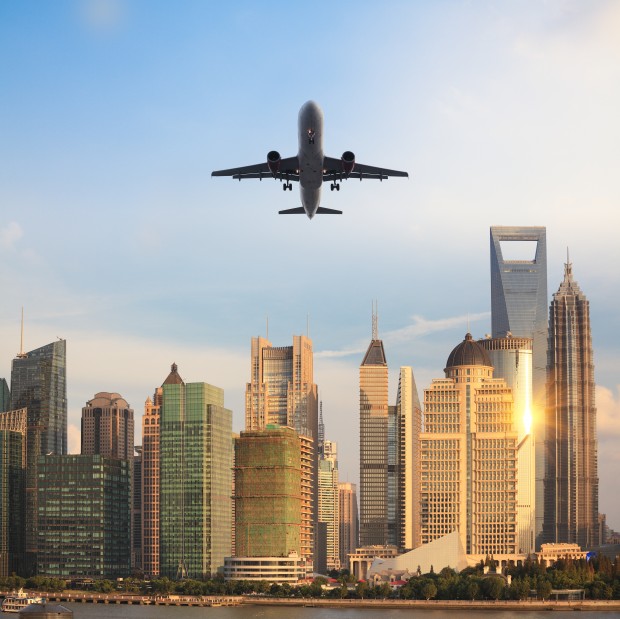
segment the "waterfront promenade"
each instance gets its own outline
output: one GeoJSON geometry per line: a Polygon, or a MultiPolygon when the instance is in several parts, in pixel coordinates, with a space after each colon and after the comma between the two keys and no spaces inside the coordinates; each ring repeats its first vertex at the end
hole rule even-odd
{"type": "MultiPolygon", "coordinates": [[[[134,594],[67,591],[62,593],[28,592],[34,595],[44,597],[51,602],[64,602],[102,604],[176,606],[197,607],[212,607],[245,605],[285,607],[358,608],[390,609],[404,609],[447,610],[452,609],[478,611],[491,610],[500,611],[545,611],[549,610],[566,611],[611,611],[620,612],[620,600],[600,600],[552,601],[530,600],[525,601],[505,600],[496,601],[484,600],[411,600],[389,599],[344,599],[322,598],[277,598],[257,595],[237,596],[222,596],[146,595],[134,594]]],[[[0,597],[7,596],[11,592],[0,592],[0,597]]]]}

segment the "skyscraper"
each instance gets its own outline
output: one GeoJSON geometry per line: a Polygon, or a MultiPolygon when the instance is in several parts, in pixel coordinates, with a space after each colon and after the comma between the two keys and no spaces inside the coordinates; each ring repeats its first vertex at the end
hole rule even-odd
{"type": "Polygon", "coordinates": [[[163,384],[160,432],[160,575],[172,578],[186,577],[200,579],[215,575],[224,565],[224,557],[231,555],[231,487],[233,459],[231,436],[232,430],[232,412],[224,407],[224,391],[206,383],[184,383],[178,375],[177,368],[173,364],[171,375],[163,384]]]}
{"type": "Polygon", "coordinates": [[[400,367],[396,409],[397,429],[397,474],[398,488],[397,511],[397,537],[396,544],[400,549],[409,550],[417,547],[421,544],[419,515],[417,509],[419,502],[419,437],[421,429],[422,412],[412,367],[400,367]]]}
{"type": "Polygon", "coordinates": [[[576,543],[587,549],[598,544],[598,481],[594,368],[588,301],[573,277],[571,262],[566,261],[564,278],[549,307],[549,334],[547,418],[547,471],[545,487],[545,510],[544,537],[546,542],[559,543],[576,543]]]}
{"type": "Polygon", "coordinates": [[[518,453],[517,457],[518,479],[517,512],[518,553],[531,554],[535,551],[534,533],[535,529],[535,447],[532,426],[533,397],[532,392],[532,340],[528,338],[521,338],[510,336],[502,338],[486,338],[478,342],[487,352],[494,368],[494,378],[503,378],[512,391],[514,403],[514,416],[515,428],[518,434],[518,453]]]}
{"type": "Polygon", "coordinates": [[[131,572],[131,466],[129,461],[96,455],[40,455],[38,466],[40,475],[38,513],[38,572],[42,575],[63,578],[87,577],[94,578],[111,578],[129,576],[131,572]]]}
{"type": "MultiPolygon", "coordinates": [[[[142,518],[142,568],[146,576],[159,576],[160,496],[160,413],[163,394],[163,387],[158,387],[155,391],[153,399],[147,397],[142,422],[142,504],[141,508],[142,518]]],[[[174,365],[173,370],[167,380],[180,381],[174,365]]]]}
{"type": "Polygon", "coordinates": [[[9,577],[12,573],[23,574],[25,569],[25,545],[24,530],[25,506],[27,409],[13,411],[0,412],[0,578],[9,577]]]}
{"type": "Polygon", "coordinates": [[[513,400],[511,390],[503,379],[493,379],[493,368],[487,352],[469,334],[450,354],[446,364],[444,379],[435,379],[424,393],[424,417],[420,441],[420,469],[421,473],[420,504],[421,542],[427,544],[457,530],[467,554],[496,556],[515,553],[517,546],[516,520],[517,512],[517,434],[513,427],[513,400]]]}
{"type": "Polygon", "coordinates": [[[360,367],[360,543],[363,546],[388,544],[388,494],[387,490],[388,470],[388,368],[382,341],[377,338],[376,319],[373,315],[373,337],[360,367]]]}
{"type": "Polygon", "coordinates": [[[340,529],[339,533],[340,563],[342,568],[348,566],[348,555],[355,552],[359,542],[359,526],[357,496],[355,484],[348,482],[339,482],[339,517],[340,529]]]}
{"type": "Polygon", "coordinates": [[[10,405],[10,391],[7,382],[4,378],[0,378],[0,413],[8,410],[10,405]]]}
{"type": "Polygon", "coordinates": [[[251,349],[251,380],[246,386],[245,432],[264,429],[269,425],[287,426],[295,429],[302,439],[302,544],[301,553],[305,560],[313,561],[317,516],[318,488],[317,482],[318,460],[317,444],[318,430],[318,390],[313,378],[313,362],[312,341],[304,336],[293,336],[293,346],[273,347],[269,341],[260,337],[252,338],[251,349]]]}
{"type": "Polygon", "coordinates": [[[313,362],[312,341],[304,336],[293,336],[293,346],[273,347],[269,341],[260,337],[252,338],[251,351],[251,380],[246,386],[246,431],[262,429],[268,424],[275,424],[295,428],[298,433],[312,438],[316,445],[318,433],[318,405],[317,388],[313,378],[313,362]]]}
{"type": "Polygon", "coordinates": [[[36,560],[37,538],[37,485],[38,481],[37,464],[39,456],[43,454],[67,454],[67,406],[66,383],[66,340],[60,340],[26,353],[21,353],[13,360],[11,378],[11,405],[12,409],[27,408],[27,468],[26,491],[26,574],[34,573],[36,560]]]}
{"type": "Polygon", "coordinates": [[[263,430],[242,432],[235,442],[235,515],[236,519],[235,530],[236,556],[241,557],[285,557],[294,552],[301,556],[302,501],[301,496],[301,444],[299,436],[293,428],[270,425],[263,430]]]}
{"type": "Polygon", "coordinates": [[[142,569],[142,446],[135,446],[135,454],[133,458],[132,497],[132,555],[131,562],[132,568],[142,569]]]}
{"type": "Polygon", "coordinates": [[[320,574],[336,569],[340,569],[339,550],[339,504],[337,446],[335,442],[324,440],[322,448],[319,449],[320,453],[318,467],[318,524],[317,545],[318,565],[316,569],[320,574]]]}
{"type": "Polygon", "coordinates": [[[99,392],[82,408],[81,433],[81,450],[84,455],[100,454],[107,457],[129,460],[133,460],[134,448],[134,425],[133,410],[123,397],[119,393],[99,392]]]}
{"type": "Polygon", "coordinates": [[[543,497],[545,470],[545,420],[546,392],[547,338],[547,280],[546,229],[542,227],[507,227],[493,226],[490,231],[492,334],[494,338],[510,336],[532,339],[532,381],[533,393],[532,430],[535,446],[535,536],[537,548],[541,541],[544,508],[543,497]],[[504,259],[504,253],[512,257],[504,259]]]}

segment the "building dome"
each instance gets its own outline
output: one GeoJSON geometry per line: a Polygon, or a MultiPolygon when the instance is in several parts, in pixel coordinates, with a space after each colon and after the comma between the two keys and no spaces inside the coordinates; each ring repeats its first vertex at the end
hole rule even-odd
{"type": "Polygon", "coordinates": [[[478,342],[474,341],[471,334],[467,333],[464,340],[453,349],[447,360],[446,369],[457,366],[472,366],[476,365],[481,366],[494,367],[487,352],[478,342]]]}

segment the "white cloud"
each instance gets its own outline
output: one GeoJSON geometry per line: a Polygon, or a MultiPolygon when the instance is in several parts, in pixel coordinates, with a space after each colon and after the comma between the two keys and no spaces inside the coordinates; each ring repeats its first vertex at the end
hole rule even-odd
{"type": "Polygon", "coordinates": [[[68,453],[73,454],[77,454],[81,453],[81,429],[76,425],[72,423],[68,423],[67,431],[68,449],[68,453]]]}
{"type": "Polygon", "coordinates": [[[22,238],[23,234],[22,227],[15,221],[9,223],[5,226],[0,228],[0,248],[9,250],[14,248],[18,241],[22,238]]]}
{"type": "MultiPolygon", "coordinates": [[[[433,333],[450,330],[461,325],[465,325],[469,327],[469,323],[485,319],[490,316],[490,312],[482,312],[468,315],[463,315],[435,320],[431,320],[418,315],[413,315],[411,319],[413,323],[402,328],[385,332],[380,334],[381,339],[387,344],[403,344],[433,333]]],[[[316,352],[314,358],[335,358],[363,354],[369,345],[367,340],[341,350],[328,350],[316,352]]]]}
{"type": "MultiPolygon", "coordinates": [[[[613,442],[614,446],[617,447],[617,442],[620,438],[620,384],[616,388],[616,394],[612,390],[597,384],[596,391],[597,421],[597,429],[598,439],[600,443],[613,442]]],[[[620,451],[618,455],[620,460],[620,451]]]]}
{"type": "Polygon", "coordinates": [[[84,24],[90,29],[101,32],[108,32],[117,29],[124,21],[126,14],[126,4],[121,0],[82,0],[79,7],[80,11],[80,16],[84,24]]]}

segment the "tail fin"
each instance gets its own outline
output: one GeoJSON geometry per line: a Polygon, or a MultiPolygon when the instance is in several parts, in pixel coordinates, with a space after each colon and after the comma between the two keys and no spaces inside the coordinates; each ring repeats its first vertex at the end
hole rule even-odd
{"type": "Polygon", "coordinates": [[[338,210],[321,207],[319,207],[316,213],[319,214],[342,214],[342,211],[338,210]]]}
{"type": "Polygon", "coordinates": [[[293,208],[279,211],[279,214],[306,214],[305,208],[301,207],[295,207],[297,208],[293,208]]]}

